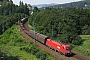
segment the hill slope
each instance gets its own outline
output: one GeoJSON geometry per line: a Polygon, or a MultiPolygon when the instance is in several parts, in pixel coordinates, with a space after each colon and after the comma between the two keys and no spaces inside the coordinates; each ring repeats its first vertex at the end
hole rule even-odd
{"type": "Polygon", "coordinates": [[[74,8],[90,8],[90,1],[78,1],[80,2],[75,2],[63,4],[53,5],[55,6],[50,6],[52,9],[52,7],[55,8],[63,9],[74,8]]]}
{"type": "Polygon", "coordinates": [[[28,46],[30,44],[31,45],[26,39],[22,37],[22,36],[18,30],[17,25],[13,25],[12,27],[7,30],[4,34],[0,35],[0,49],[5,55],[4,56],[0,56],[0,58],[3,57],[3,59],[7,59],[8,60],[9,59],[10,60],[14,59],[12,60],[16,59],[17,60],[23,60],[25,59],[30,60],[28,59],[36,60],[40,60],[33,55],[24,51],[23,51],[19,49],[23,46],[28,46]]]}
{"type": "Polygon", "coordinates": [[[23,37],[18,29],[18,27],[15,23],[12,27],[5,31],[6,32],[1,35],[0,36],[0,60],[2,59],[6,60],[10,59],[8,60],[42,60],[43,57],[44,59],[45,60],[50,59],[48,60],[52,59],[50,60],[58,60],[52,56],[44,51],[34,44],[24,38],[23,37]]]}

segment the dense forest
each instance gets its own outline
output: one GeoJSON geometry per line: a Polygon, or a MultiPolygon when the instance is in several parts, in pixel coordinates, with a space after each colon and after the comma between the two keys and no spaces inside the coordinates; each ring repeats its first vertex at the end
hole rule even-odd
{"type": "Polygon", "coordinates": [[[1,34],[7,30],[9,28],[15,23],[17,22],[22,18],[29,15],[29,9],[27,8],[27,4],[22,4],[24,3],[20,1],[20,5],[19,6],[14,4],[12,0],[0,0],[0,34],[1,34]]]}
{"type": "Polygon", "coordinates": [[[30,20],[29,22],[34,28],[34,30],[40,33],[48,36],[52,38],[57,40],[58,41],[66,43],[72,43],[76,45],[80,45],[82,42],[81,37],[80,39],[79,35],[86,35],[90,34],[90,26],[89,28],[90,24],[90,19],[89,21],[90,17],[89,18],[90,14],[90,9],[86,9],[78,8],[79,9],[75,8],[71,8],[64,10],[52,8],[47,8],[42,11],[41,11],[36,8],[32,11],[34,12],[31,16],[29,20],[30,20]]]}

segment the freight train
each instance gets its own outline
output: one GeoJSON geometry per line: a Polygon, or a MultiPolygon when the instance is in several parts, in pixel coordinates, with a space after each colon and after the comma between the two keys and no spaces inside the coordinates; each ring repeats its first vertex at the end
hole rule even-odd
{"type": "MultiPolygon", "coordinates": [[[[30,31],[26,31],[25,33],[34,39],[42,44],[43,44],[52,49],[60,53],[65,55],[66,56],[71,56],[72,52],[71,54],[71,50],[70,45],[57,42],[54,40],[50,38],[49,37],[42,34],[36,32],[32,30],[28,30],[30,31]]],[[[24,18],[22,20],[21,18],[20,26],[23,28],[21,29],[25,29],[24,25],[28,20],[28,18],[24,18]]]]}

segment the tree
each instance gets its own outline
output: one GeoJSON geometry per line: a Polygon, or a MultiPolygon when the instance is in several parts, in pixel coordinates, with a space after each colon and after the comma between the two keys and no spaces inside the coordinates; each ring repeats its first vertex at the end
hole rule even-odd
{"type": "Polygon", "coordinates": [[[34,7],[34,11],[39,12],[39,11],[38,7],[34,7]]]}
{"type": "Polygon", "coordinates": [[[32,10],[32,7],[29,3],[28,6],[29,10],[32,10]]]}
{"type": "MultiPolygon", "coordinates": [[[[31,25],[34,19],[35,27],[35,30],[42,34],[49,36],[50,38],[54,37],[52,38],[60,42],[67,43],[72,43],[76,45],[80,45],[78,44],[82,43],[80,36],[79,38],[79,33],[80,35],[82,31],[81,30],[83,25],[81,24],[86,23],[86,19],[87,18],[83,17],[84,19],[84,20],[79,17],[82,16],[86,15],[85,16],[87,15],[85,14],[84,13],[86,13],[86,11],[83,11],[81,9],[72,8],[67,10],[61,10],[55,9],[51,8],[53,9],[44,9],[46,10],[39,12],[41,13],[36,14],[34,14],[38,12],[36,11],[37,12],[34,12],[33,16],[29,17],[31,18],[35,18],[33,19],[30,19],[30,21],[31,25]],[[85,15],[79,15],[82,13],[83,12],[83,14],[85,15]],[[76,43],[77,42],[79,43],[76,43]]],[[[34,11],[37,10],[38,10],[36,7],[34,11]]]]}
{"type": "Polygon", "coordinates": [[[23,1],[20,1],[19,6],[24,6],[24,5],[23,1]]]}
{"type": "Polygon", "coordinates": [[[46,54],[43,52],[40,51],[36,53],[36,57],[41,59],[42,60],[46,60],[46,54]]]}

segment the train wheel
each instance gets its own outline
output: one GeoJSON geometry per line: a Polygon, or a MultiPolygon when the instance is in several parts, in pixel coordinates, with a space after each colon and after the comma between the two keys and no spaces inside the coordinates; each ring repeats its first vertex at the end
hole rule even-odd
{"type": "Polygon", "coordinates": [[[64,53],[60,52],[61,55],[64,55],[62,54],[64,53]]]}

